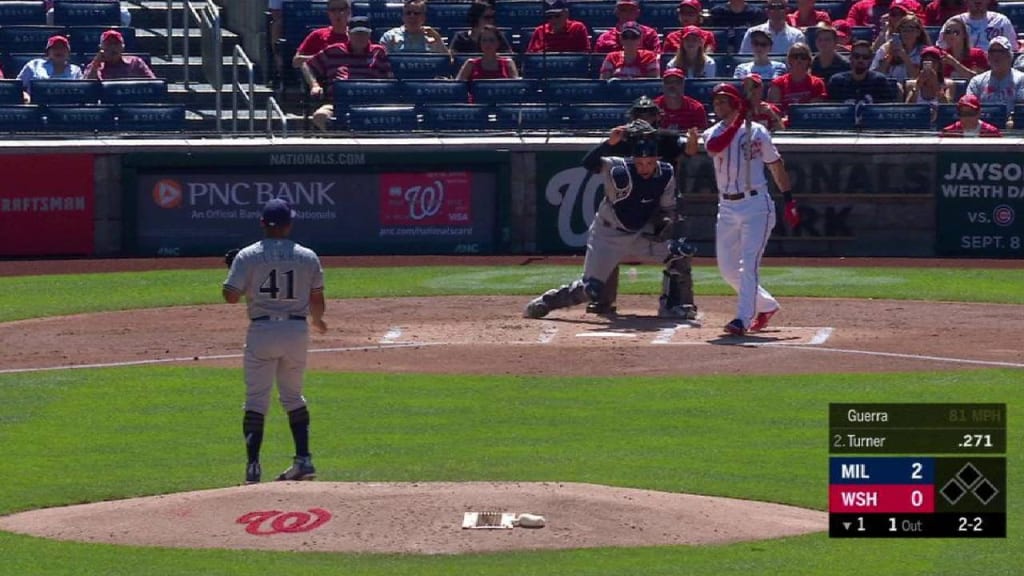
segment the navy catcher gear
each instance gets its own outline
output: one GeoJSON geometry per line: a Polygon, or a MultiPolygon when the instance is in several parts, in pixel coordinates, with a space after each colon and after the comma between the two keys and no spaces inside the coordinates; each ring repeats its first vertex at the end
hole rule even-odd
{"type": "Polygon", "coordinates": [[[681,258],[692,257],[697,253],[696,247],[688,243],[685,238],[680,238],[676,239],[668,240],[667,248],[669,255],[666,262],[681,258]]]}
{"type": "Polygon", "coordinates": [[[600,281],[595,278],[583,278],[584,290],[588,298],[592,301],[597,301],[604,287],[604,282],[600,281]]]}

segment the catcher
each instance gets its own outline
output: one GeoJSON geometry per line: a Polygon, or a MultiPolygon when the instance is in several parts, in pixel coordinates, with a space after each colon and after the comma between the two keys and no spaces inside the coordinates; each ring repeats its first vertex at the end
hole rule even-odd
{"type": "MultiPolygon", "coordinates": [[[[629,154],[629,139],[622,137],[628,127],[624,125],[613,129],[611,137],[598,145],[585,156],[581,164],[591,172],[600,173],[602,168],[601,157],[629,154]]],[[[605,280],[605,284],[600,299],[587,305],[587,312],[604,315],[616,313],[616,302],[618,291],[619,267],[617,264],[605,280]]],[[[685,145],[675,130],[658,130],[656,135],[658,155],[661,161],[668,163],[675,167],[678,160],[685,152],[685,145]]],[[[687,312],[686,320],[695,320],[697,316],[697,308],[694,303],[691,256],[686,257],[677,267],[682,291],[681,304],[687,312]]],[[[629,111],[630,120],[644,120],[654,128],[658,127],[661,111],[652,99],[643,95],[633,103],[629,111]]],[[[667,228],[663,226],[659,231],[666,240],[670,238],[683,238],[681,210],[682,196],[677,196],[676,221],[671,223],[667,228]]]]}
{"type": "Polygon", "coordinates": [[[666,264],[658,317],[687,319],[689,314],[682,302],[681,262],[694,252],[683,240],[664,240],[660,233],[675,220],[676,202],[674,171],[672,165],[658,159],[657,131],[643,119],[631,122],[624,130],[614,129],[609,140],[613,146],[625,135],[632,149],[629,158],[614,156],[601,158],[605,195],[590,226],[582,278],[547,292],[528,303],[523,314],[525,318],[542,318],[552,310],[600,300],[605,287],[604,282],[615,267],[626,257],[655,259],[666,264]]]}

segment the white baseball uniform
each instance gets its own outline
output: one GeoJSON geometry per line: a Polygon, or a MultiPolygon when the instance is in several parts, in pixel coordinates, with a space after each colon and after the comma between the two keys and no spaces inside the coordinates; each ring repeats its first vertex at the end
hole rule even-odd
{"type": "MultiPolygon", "coordinates": [[[[774,203],[768,192],[764,166],[781,159],[767,129],[759,123],[751,122],[748,126],[741,126],[728,147],[716,154],[710,154],[715,168],[719,198],[716,228],[716,258],[722,277],[739,294],[736,317],[748,328],[757,313],[776,310],[780,305],[759,283],[760,260],[776,222],[774,203]]],[[[702,133],[705,141],[726,131],[729,125],[720,121],[702,133]]]]}

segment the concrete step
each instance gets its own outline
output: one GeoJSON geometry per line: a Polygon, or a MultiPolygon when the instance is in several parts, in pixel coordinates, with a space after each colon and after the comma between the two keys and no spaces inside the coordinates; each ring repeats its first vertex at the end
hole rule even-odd
{"type": "MultiPolygon", "coordinates": [[[[128,2],[128,9],[132,16],[132,23],[134,27],[157,28],[166,27],[167,21],[167,2],[163,0],[144,0],[128,2]]],[[[183,27],[183,2],[174,1],[172,5],[172,26],[177,27],[183,27]]]]}
{"type": "MultiPolygon", "coordinates": [[[[182,83],[170,83],[168,87],[168,100],[175,103],[183,103],[193,110],[203,108],[216,109],[216,92],[210,84],[204,83],[198,83],[190,84],[187,91],[182,83]]],[[[257,85],[254,96],[254,104],[257,109],[265,109],[267,101],[274,93],[268,88],[257,85]]],[[[223,109],[231,109],[231,88],[230,83],[226,83],[221,90],[221,100],[223,109]]],[[[243,98],[239,94],[239,108],[249,108],[243,98]]]]}
{"type": "MultiPolygon", "coordinates": [[[[154,55],[167,55],[167,41],[166,28],[162,27],[155,28],[136,28],[136,52],[147,52],[154,55]]],[[[241,40],[237,34],[228,30],[222,30],[221,34],[223,45],[224,54],[230,55],[235,45],[240,44],[241,40]]],[[[190,55],[201,55],[201,30],[194,28],[190,28],[188,41],[189,43],[190,55]]],[[[184,41],[184,29],[175,27],[171,32],[173,53],[179,55],[183,53],[184,41]]]]}
{"type": "MultiPolygon", "coordinates": [[[[215,109],[198,108],[190,111],[191,118],[187,123],[190,130],[216,132],[216,121],[217,115],[215,109]]],[[[267,117],[266,110],[257,108],[254,112],[254,129],[253,134],[262,135],[266,134],[266,123],[267,117]]],[[[304,127],[304,121],[302,117],[294,114],[287,114],[287,123],[290,136],[303,133],[304,127]]],[[[234,133],[231,109],[221,111],[221,133],[234,133]]],[[[239,133],[249,133],[248,110],[239,110],[237,127],[239,133]]],[[[280,135],[280,119],[275,116],[273,127],[274,132],[280,135]]]]}
{"type": "MultiPolygon", "coordinates": [[[[185,66],[183,56],[177,55],[169,59],[162,55],[158,56],[153,55],[151,59],[152,69],[158,77],[166,79],[170,82],[183,82],[185,66]]],[[[189,66],[190,82],[207,82],[203,68],[203,60],[201,56],[195,55],[189,55],[189,66]]],[[[230,55],[225,55],[222,60],[222,73],[224,83],[231,82],[232,78],[232,59],[230,55]]],[[[263,83],[263,77],[261,67],[255,66],[255,80],[258,86],[263,83]]],[[[244,67],[239,64],[239,77],[242,82],[247,82],[247,73],[244,67]]]]}

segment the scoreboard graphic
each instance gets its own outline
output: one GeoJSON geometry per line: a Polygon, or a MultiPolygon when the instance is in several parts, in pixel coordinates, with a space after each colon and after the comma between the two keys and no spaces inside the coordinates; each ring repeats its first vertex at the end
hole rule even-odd
{"type": "Polygon", "coordinates": [[[829,510],[831,538],[1004,538],[1006,534],[1006,404],[830,404],[829,510]]]}

